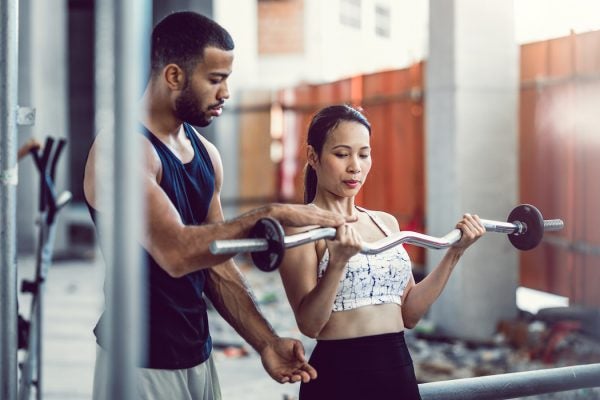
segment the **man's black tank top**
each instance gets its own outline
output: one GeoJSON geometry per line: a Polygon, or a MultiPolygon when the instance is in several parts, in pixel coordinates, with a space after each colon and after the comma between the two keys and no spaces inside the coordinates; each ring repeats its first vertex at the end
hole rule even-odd
{"type": "MultiPolygon", "coordinates": [[[[212,347],[208,323],[206,304],[202,296],[206,278],[206,271],[202,270],[188,274],[180,278],[172,278],[161,268],[146,250],[142,249],[146,261],[148,277],[149,306],[148,315],[147,358],[142,367],[160,369],[181,369],[193,367],[203,362],[209,357],[212,347]]],[[[194,149],[194,156],[191,162],[184,164],[171,152],[169,148],[148,130],[144,128],[144,133],[154,147],[162,163],[162,176],[160,185],[178,211],[184,224],[189,225],[199,225],[205,221],[214,191],[215,176],[213,166],[208,152],[191,126],[184,123],[184,130],[194,149]]],[[[107,345],[103,339],[101,326],[107,317],[103,314],[94,331],[100,346],[107,345]]]]}

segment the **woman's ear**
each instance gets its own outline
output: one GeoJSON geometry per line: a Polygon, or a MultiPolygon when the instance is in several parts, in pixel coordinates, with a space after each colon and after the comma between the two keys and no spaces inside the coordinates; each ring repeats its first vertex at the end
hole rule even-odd
{"type": "Polygon", "coordinates": [[[307,149],[307,162],[314,170],[316,166],[318,162],[318,156],[313,146],[308,144],[307,149]]]}
{"type": "Polygon", "coordinates": [[[178,65],[171,63],[163,68],[163,76],[167,85],[170,89],[175,91],[182,90],[185,85],[186,78],[185,73],[178,65]]]}

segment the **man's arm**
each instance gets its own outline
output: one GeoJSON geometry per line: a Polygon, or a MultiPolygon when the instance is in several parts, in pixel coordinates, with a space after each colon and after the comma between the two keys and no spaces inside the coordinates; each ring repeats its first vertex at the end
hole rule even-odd
{"type": "MultiPolygon", "coordinates": [[[[282,383],[302,380],[306,382],[311,378],[317,377],[313,368],[308,365],[304,357],[304,350],[300,342],[293,340],[279,338],[257,306],[254,296],[246,280],[232,259],[207,270],[207,281],[205,287],[205,293],[221,316],[260,354],[265,368],[272,378],[282,383]]],[[[220,190],[222,186],[222,171],[220,161],[213,153],[216,179],[215,190],[207,216],[207,223],[221,223],[224,218],[220,201],[220,190]]]]}
{"type": "MultiPolygon", "coordinates": [[[[161,163],[151,143],[139,134],[145,159],[140,174],[143,183],[146,223],[142,240],[142,244],[162,268],[173,277],[180,277],[194,271],[215,266],[229,259],[232,255],[214,255],[210,253],[209,246],[212,241],[219,239],[227,239],[246,238],[258,219],[269,216],[279,220],[283,225],[298,226],[316,225],[321,226],[339,226],[345,222],[344,217],[334,213],[319,210],[303,205],[274,204],[255,209],[232,220],[216,222],[195,226],[184,225],[176,209],[160,186],[161,163]]],[[[90,151],[84,177],[84,190],[87,201],[96,209],[95,194],[97,187],[94,171],[96,144],[95,142],[90,151]]],[[[220,160],[213,145],[207,146],[216,170],[221,173],[220,160]]]]}

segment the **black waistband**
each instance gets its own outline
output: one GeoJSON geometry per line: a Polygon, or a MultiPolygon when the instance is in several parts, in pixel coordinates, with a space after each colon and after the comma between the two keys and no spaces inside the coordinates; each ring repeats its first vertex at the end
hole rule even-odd
{"type": "Polygon", "coordinates": [[[322,346],[343,348],[346,347],[351,347],[363,345],[368,345],[376,343],[395,342],[405,342],[404,331],[396,332],[360,337],[340,339],[334,339],[330,340],[324,339],[316,341],[322,346]]]}

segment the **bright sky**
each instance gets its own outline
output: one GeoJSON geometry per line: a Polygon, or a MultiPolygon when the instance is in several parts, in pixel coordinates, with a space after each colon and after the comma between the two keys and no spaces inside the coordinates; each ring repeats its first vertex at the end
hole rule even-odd
{"type": "Polygon", "coordinates": [[[600,0],[514,0],[516,39],[519,44],[568,35],[572,29],[576,33],[596,30],[600,30],[600,0]]]}

